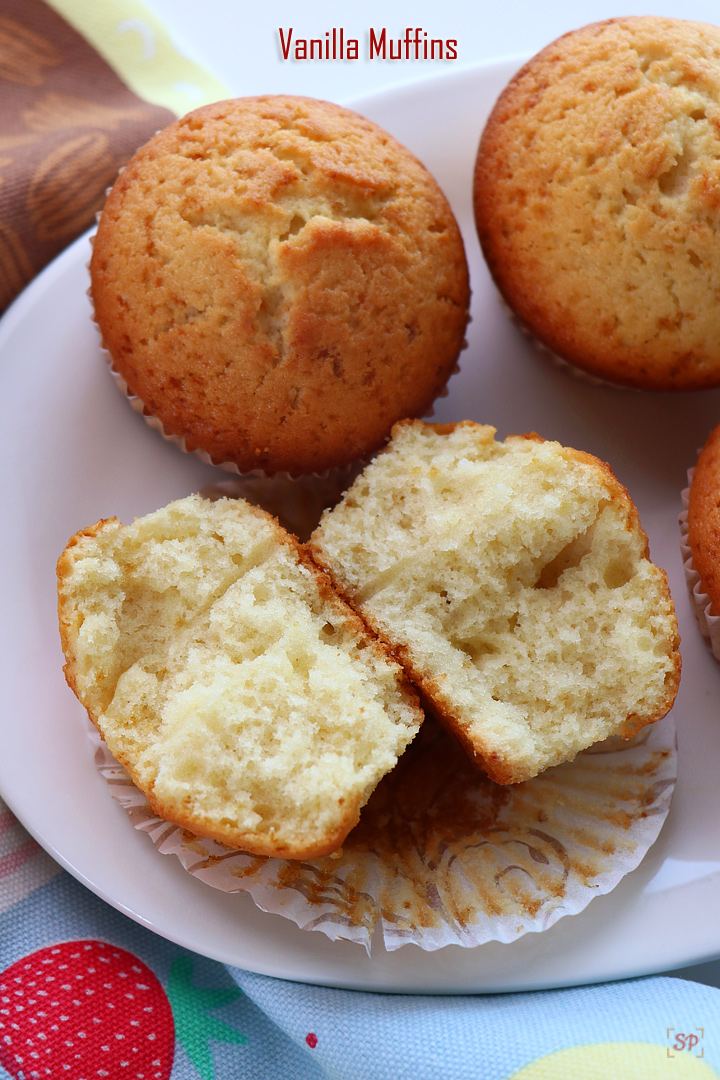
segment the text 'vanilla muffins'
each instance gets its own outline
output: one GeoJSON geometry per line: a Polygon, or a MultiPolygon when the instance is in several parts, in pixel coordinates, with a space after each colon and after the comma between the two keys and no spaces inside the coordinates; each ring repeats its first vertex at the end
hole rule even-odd
{"type": "Polygon", "coordinates": [[[533,436],[515,436],[497,443],[494,428],[469,422],[444,426],[408,421],[396,425],[390,445],[365,469],[335,508],[325,514],[309,548],[352,604],[393,648],[435,711],[493,780],[503,784],[525,780],[614,734],[628,737],[665,715],[673,704],[680,677],[677,625],[665,573],[649,561],[647,539],[628,494],[605,464],[592,456],[533,436]]]}
{"type": "Polygon", "coordinates": [[[355,614],[335,593],[328,580],[273,518],[239,500],[205,501],[193,495],[126,526],[111,518],[73,536],[58,562],[59,621],[68,681],[109,747],[160,816],[195,833],[256,854],[292,858],[318,857],[334,851],[357,821],[361,807],[419,729],[423,715],[403,671],[355,614]]]}
{"type": "Polygon", "coordinates": [[[382,444],[396,419],[426,414],[451,375],[464,340],[469,301],[468,271],[460,232],[446,198],[425,168],[387,132],[355,113],[330,103],[277,95],[222,102],[195,111],[161,132],[137,153],[114,185],[100,220],[91,263],[91,292],[96,319],[114,368],[167,435],[184,440],[186,447],[244,471],[314,473],[367,456],[382,444]]]}
{"type": "Polygon", "coordinates": [[[482,136],[475,169],[474,199],[477,228],[486,262],[504,299],[534,337],[558,356],[595,376],[631,387],[670,391],[704,389],[720,383],[720,28],[667,18],[632,17],[593,24],[559,38],[526,64],[501,94],[482,136]]]}

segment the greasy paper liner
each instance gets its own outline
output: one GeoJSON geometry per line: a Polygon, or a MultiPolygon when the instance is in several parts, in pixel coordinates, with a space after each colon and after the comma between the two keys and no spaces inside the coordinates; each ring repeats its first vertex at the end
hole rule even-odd
{"type": "Polygon", "coordinates": [[[694,568],[692,552],[688,542],[688,528],[687,519],[690,489],[694,468],[688,470],[688,487],[682,491],[681,496],[683,509],[679,516],[680,534],[680,545],[686,582],[696,622],[705,641],[716,660],[720,661],[720,616],[713,615],[711,599],[706,592],[699,572],[694,568]]]}
{"type": "Polygon", "coordinates": [[[639,393],[639,389],[596,376],[560,356],[539,340],[524,322],[511,307],[500,292],[496,290],[500,304],[510,319],[523,335],[535,348],[539,352],[555,366],[581,381],[597,386],[601,386],[620,391],[639,393]]]}
{"type": "Polygon", "coordinates": [[[564,916],[581,912],[594,897],[610,892],[640,862],[655,840],[668,812],[676,777],[675,731],[670,716],[627,743],[615,737],[523,784],[500,787],[483,777],[445,732],[429,719],[395,768],[379,785],[339,854],[317,860],[289,861],[250,855],[198,837],[157,817],[92,728],[96,765],[136,829],[147,833],[161,854],[176,856],[190,874],[222,892],[248,892],[261,910],[282,915],[303,929],[320,931],[332,940],[347,939],[367,948],[380,937],[389,952],[412,942],[428,952],[453,944],[471,948],[489,941],[512,942],[526,933],[546,930],[564,916]]]}

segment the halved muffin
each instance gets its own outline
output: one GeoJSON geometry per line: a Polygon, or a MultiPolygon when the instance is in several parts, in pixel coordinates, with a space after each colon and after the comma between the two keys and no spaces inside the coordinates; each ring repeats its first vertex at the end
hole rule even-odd
{"type": "Polygon", "coordinates": [[[253,853],[288,858],[318,857],[334,851],[358,820],[360,809],[418,730],[424,715],[402,670],[291,536],[272,517],[240,500],[207,501],[193,495],[125,526],[111,518],[73,536],[58,562],[59,619],[67,679],[109,747],[160,816],[194,832],[253,853]]]}
{"type": "Polygon", "coordinates": [[[629,737],[669,711],[676,695],[680,675],[679,636],[666,574],[649,561],[647,540],[630,497],[607,465],[590,455],[529,434],[496,442],[494,428],[469,422],[445,426],[409,421],[396,425],[389,445],[361,474],[336,507],[325,514],[309,545],[314,558],[327,569],[338,588],[393,648],[438,715],[494,781],[505,784],[525,780],[613,734],[629,737]]]}

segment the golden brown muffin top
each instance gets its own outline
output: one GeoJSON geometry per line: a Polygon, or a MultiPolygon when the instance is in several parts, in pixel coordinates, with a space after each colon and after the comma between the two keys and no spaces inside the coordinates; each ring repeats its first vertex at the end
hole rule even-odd
{"type": "Polygon", "coordinates": [[[203,448],[217,461],[234,461],[243,470],[311,472],[346,463],[379,447],[396,419],[424,413],[447,381],[463,342],[469,299],[467,266],[457,223],[437,183],[411,154],[375,124],[340,106],[303,98],[276,96],[221,102],[195,111],[163,131],[140,150],[116,182],[101,218],[91,263],[92,295],[98,323],[116,369],[169,433],[185,437],[189,449],[203,448]]]}
{"type": "Polygon", "coordinates": [[[704,590],[711,599],[713,614],[720,614],[720,423],[712,432],[699,456],[690,487],[688,510],[688,541],[692,554],[693,566],[700,575],[704,590]]]}
{"type": "Polygon", "coordinates": [[[505,299],[536,336],[554,352],[594,374],[626,385],[663,390],[697,389],[720,384],[720,30],[710,25],[656,17],[634,17],[593,24],[560,38],[531,60],[508,85],[495,106],[482,138],[476,165],[474,192],[477,227],[487,263],[505,299]]]}

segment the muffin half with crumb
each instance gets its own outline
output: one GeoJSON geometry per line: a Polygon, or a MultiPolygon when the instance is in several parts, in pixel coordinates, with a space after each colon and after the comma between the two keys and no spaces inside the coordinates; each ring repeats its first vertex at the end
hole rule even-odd
{"type": "Polygon", "coordinates": [[[305,474],[347,464],[379,448],[397,419],[425,415],[453,372],[464,341],[469,302],[468,272],[461,235],[449,205],[433,176],[406,149],[381,128],[350,110],[321,101],[285,95],[223,101],[195,111],[161,132],[137,153],[112,188],[99,224],[91,262],[91,292],[95,316],[115,370],[167,435],[184,441],[186,448],[247,472],[305,474]]]}
{"type": "Polygon", "coordinates": [[[193,832],[252,853],[287,858],[321,857],[337,849],[358,819],[361,807],[419,729],[423,715],[404,673],[298,545],[270,516],[238,499],[209,502],[193,495],[124,527],[117,519],[104,520],[72,537],[58,563],[59,622],[68,681],[110,749],[160,816],[193,832]]]}
{"type": "Polygon", "coordinates": [[[336,585],[395,651],[440,718],[493,780],[501,784],[526,780],[612,734],[627,737],[666,714],[673,704],[680,678],[677,624],[665,573],[649,561],[647,540],[633,503],[608,466],[592,456],[534,436],[516,436],[497,443],[494,428],[469,422],[443,426],[409,421],[396,425],[390,445],[366,468],[335,508],[325,513],[309,544],[313,555],[329,571],[336,585]]]}

